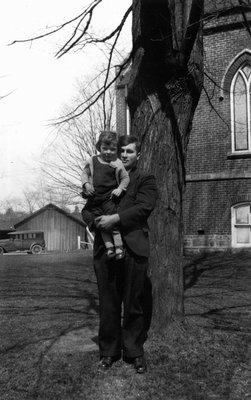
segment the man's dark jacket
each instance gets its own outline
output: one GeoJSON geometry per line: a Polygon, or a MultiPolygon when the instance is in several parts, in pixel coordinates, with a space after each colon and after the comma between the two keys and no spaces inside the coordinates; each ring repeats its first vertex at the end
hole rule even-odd
{"type": "MultiPolygon", "coordinates": [[[[120,219],[119,229],[126,245],[135,255],[139,256],[148,257],[149,255],[149,239],[148,235],[149,231],[147,220],[155,205],[157,197],[157,190],[154,176],[143,173],[141,173],[136,169],[130,172],[130,181],[127,190],[118,207],[118,212],[120,219]]],[[[95,236],[94,249],[94,257],[98,255],[101,246],[103,247],[101,236],[97,233],[95,236]]]]}

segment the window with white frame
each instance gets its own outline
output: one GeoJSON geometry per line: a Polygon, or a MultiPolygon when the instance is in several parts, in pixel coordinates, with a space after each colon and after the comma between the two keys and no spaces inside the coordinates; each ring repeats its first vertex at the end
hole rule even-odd
{"type": "Polygon", "coordinates": [[[251,247],[251,203],[245,203],[232,207],[232,243],[233,247],[251,247]]]}
{"type": "Polygon", "coordinates": [[[251,131],[251,98],[250,100],[251,92],[251,65],[248,63],[244,63],[239,69],[235,75],[232,81],[230,94],[231,98],[231,110],[232,132],[232,152],[251,152],[251,137],[250,139],[251,131]]]}

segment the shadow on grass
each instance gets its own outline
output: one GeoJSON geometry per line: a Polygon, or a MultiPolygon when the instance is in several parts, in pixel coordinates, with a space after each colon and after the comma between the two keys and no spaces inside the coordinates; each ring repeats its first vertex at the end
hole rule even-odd
{"type": "Polygon", "coordinates": [[[251,260],[251,253],[246,252],[242,251],[237,253],[226,252],[210,253],[204,253],[196,257],[191,258],[189,261],[186,261],[183,270],[183,275],[184,289],[185,291],[190,288],[194,286],[198,281],[202,274],[209,271],[214,274],[213,279],[217,278],[217,274],[220,277],[223,271],[227,271],[232,268],[231,274],[235,272],[239,273],[241,268],[246,268],[250,266],[251,260]]]}
{"type": "Polygon", "coordinates": [[[221,253],[203,254],[186,262],[184,269],[185,310],[186,317],[196,325],[237,333],[241,335],[251,335],[251,315],[250,292],[251,275],[250,274],[250,264],[251,252],[239,252],[234,254],[230,252],[225,253],[221,253]]]}
{"type": "MultiPolygon", "coordinates": [[[[247,397],[248,389],[248,370],[246,364],[246,348],[240,340],[232,335],[220,334],[189,328],[181,332],[171,328],[166,336],[159,337],[152,334],[146,346],[146,356],[148,363],[148,372],[144,375],[137,375],[132,366],[121,361],[116,362],[107,373],[97,375],[96,370],[99,352],[93,350],[88,352],[57,352],[51,348],[40,364],[39,375],[35,385],[29,394],[33,400],[77,400],[81,399],[88,400],[128,400],[145,399],[164,400],[168,399],[177,400],[183,399],[188,400],[211,400],[215,399],[226,400],[242,400],[247,397]]],[[[25,388],[16,384],[16,389],[22,392],[25,388]]]]}
{"type": "MultiPolygon", "coordinates": [[[[149,368],[148,373],[144,375],[136,375],[133,366],[120,361],[114,364],[108,374],[96,375],[96,369],[99,355],[96,344],[98,300],[96,283],[87,262],[83,265],[82,259],[76,256],[71,266],[71,257],[57,260],[50,256],[52,266],[48,264],[49,257],[41,259],[39,265],[34,268],[31,258],[26,258],[31,264],[29,269],[26,260],[21,269],[19,262],[15,268],[11,265],[1,271],[1,324],[2,350],[0,368],[0,400],[137,400],[244,400],[249,395],[248,342],[245,338],[232,331],[206,329],[187,324],[182,331],[170,326],[165,336],[160,337],[152,331],[145,347],[149,368]]],[[[226,293],[229,293],[229,275],[236,290],[236,280],[250,263],[248,258],[243,258],[241,268],[236,257],[226,255],[221,258],[211,255],[188,261],[184,268],[186,283],[186,302],[204,299],[208,315],[224,318],[223,313],[233,311],[238,305],[226,305],[221,302],[217,308],[210,301],[215,298],[215,284],[221,297],[223,285],[226,293]]],[[[191,312],[196,314],[195,309],[191,308],[191,312]]]]}

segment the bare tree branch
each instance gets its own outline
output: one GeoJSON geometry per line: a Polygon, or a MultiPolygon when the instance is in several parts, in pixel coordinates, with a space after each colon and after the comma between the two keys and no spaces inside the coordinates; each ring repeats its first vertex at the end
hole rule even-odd
{"type": "Polygon", "coordinates": [[[205,93],[211,108],[217,115],[226,126],[227,126],[228,130],[230,129],[229,125],[228,124],[220,114],[213,104],[212,101],[212,99],[204,85],[203,84],[203,89],[205,93]]]}
{"type": "MultiPolygon", "coordinates": [[[[247,5],[243,0],[239,0],[239,3],[241,7],[241,11],[243,18],[245,26],[250,36],[251,36],[251,31],[249,23],[246,16],[244,8],[248,7],[247,6],[247,5]]],[[[251,10],[250,4],[249,7],[251,10]]]]}
{"type": "MultiPolygon", "coordinates": [[[[114,38],[113,48],[115,47],[116,43],[121,32],[128,17],[132,10],[130,6],[122,18],[118,26],[108,35],[101,38],[96,38],[92,36],[88,36],[88,29],[92,20],[93,10],[89,13],[89,18],[84,28],[79,36],[73,41],[72,41],[75,36],[78,29],[84,17],[80,21],[72,36],[62,48],[58,52],[56,55],[58,58],[62,56],[68,52],[78,44],[81,44],[82,48],[90,44],[105,43],[109,41],[110,39],[114,38]],[[86,35],[89,37],[82,42],[81,43],[81,39],[86,35]]],[[[111,54],[114,52],[112,50],[111,54]]]]}
{"type": "MultiPolygon", "coordinates": [[[[58,189],[65,189],[75,204],[79,204],[81,188],[80,178],[83,166],[86,159],[96,153],[96,146],[97,134],[105,128],[107,123],[112,124],[114,110],[115,94],[113,90],[108,90],[105,105],[107,112],[104,117],[102,97],[92,108],[88,108],[86,113],[80,117],[70,119],[64,123],[57,126],[57,136],[53,144],[47,147],[44,152],[44,159],[42,163],[42,170],[49,181],[51,186],[58,189]]],[[[79,95],[74,101],[78,103],[84,98],[87,103],[91,92],[95,91],[95,88],[100,86],[99,81],[92,80],[93,84],[88,88],[83,85],[79,87],[79,95]]],[[[67,112],[68,105],[64,111],[67,112]]]]}
{"type": "MultiPolygon", "coordinates": [[[[102,0],[94,0],[83,12],[74,18],[64,23],[52,30],[46,33],[30,38],[21,40],[16,40],[9,44],[12,45],[16,43],[23,43],[32,42],[32,41],[41,39],[56,33],[72,23],[80,19],[80,23],[85,19],[83,18],[87,18],[90,13],[91,15],[93,11],[97,6],[98,4],[102,2],[102,0]]],[[[75,36],[77,32],[76,28],[72,35],[70,40],[72,40],[75,36]]],[[[79,27],[79,24],[76,26],[79,27]]]]}
{"type": "Polygon", "coordinates": [[[79,22],[77,26],[74,31],[73,35],[72,36],[65,44],[56,54],[57,57],[59,58],[65,54],[73,48],[80,40],[86,33],[89,27],[92,17],[92,11],[91,11],[88,18],[88,21],[87,21],[82,33],[81,34],[76,40],[72,42],[73,38],[76,34],[79,28],[85,17],[85,16],[82,17],[79,22]],[[70,45],[69,46],[69,47],[66,46],[70,45]]]}
{"type": "Polygon", "coordinates": [[[108,83],[104,84],[100,87],[86,100],[80,104],[73,110],[67,115],[64,116],[59,118],[58,121],[54,122],[53,125],[57,125],[68,122],[73,118],[77,118],[83,114],[95,104],[104,94],[116,81],[118,77],[125,68],[129,63],[131,59],[131,53],[126,60],[121,64],[120,65],[115,67],[117,71],[113,79],[108,83]],[[77,112],[76,112],[80,107],[84,107],[81,111],[77,112]]]}

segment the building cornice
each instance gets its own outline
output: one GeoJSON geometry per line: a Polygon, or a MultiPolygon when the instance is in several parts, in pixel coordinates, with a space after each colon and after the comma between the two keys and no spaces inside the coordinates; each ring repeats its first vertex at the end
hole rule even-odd
{"type": "MultiPolygon", "coordinates": [[[[206,28],[203,29],[203,34],[204,36],[208,36],[216,33],[242,29],[246,29],[245,25],[243,21],[239,21],[237,22],[225,24],[221,24],[217,26],[213,26],[206,28]]],[[[247,22],[250,27],[251,25],[251,20],[248,20],[247,22]]]]}
{"type": "Polygon", "coordinates": [[[237,171],[235,170],[225,171],[213,173],[208,173],[188,174],[186,176],[186,182],[190,182],[211,181],[230,180],[239,179],[251,179],[251,169],[247,169],[243,170],[239,170],[237,171]]]}

